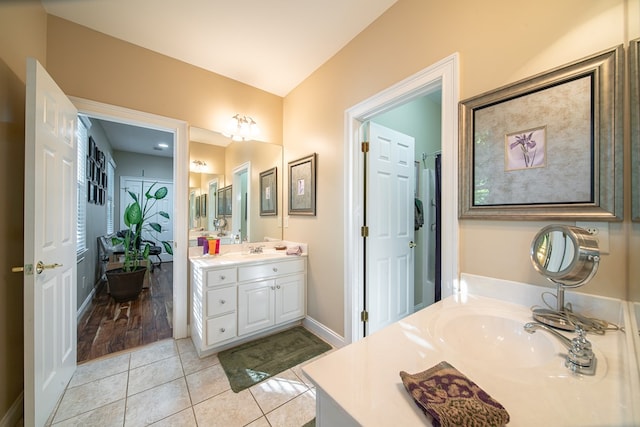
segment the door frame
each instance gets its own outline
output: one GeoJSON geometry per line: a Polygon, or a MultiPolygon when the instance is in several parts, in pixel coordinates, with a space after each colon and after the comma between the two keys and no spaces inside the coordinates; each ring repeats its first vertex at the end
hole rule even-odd
{"type": "Polygon", "coordinates": [[[174,137],[173,176],[174,187],[173,226],[174,250],[173,273],[173,339],[185,338],[188,336],[188,294],[187,289],[188,255],[188,203],[178,203],[179,200],[189,201],[189,195],[188,176],[189,172],[188,137],[188,122],[179,120],[90,100],[69,96],[79,113],[100,119],[115,121],[127,124],[173,133],[174,137]]]}
{"type": "Polygon", "coordinates": [[[364,257],[360,228],[363,224],[364,198],[362,193],[363,183],[363,157],[360,149],[359,130],[360,124],[376,115],[394,108],[411,100],[427,94],[440,87],[442,91],[442,134],[441,138],[442,158],[442,193],[448,195],[447,202],[442,204],[442,232],[447,238],[442,241],[442,294],[443,298],[457,292],[459,275],[459,227],[457,215],[458,197],[458,119],[457,108],[459,100],[459,53],[455,53],[367,99],[345,110],[344,163],[345,188],[344,195],[344,211],[345,237],[344,241],[345,265],[344,276],[345,308],[344,319],[345,343],[351,343],[363,337],[364,328],[359,316],[363,308],[364,257]]]}

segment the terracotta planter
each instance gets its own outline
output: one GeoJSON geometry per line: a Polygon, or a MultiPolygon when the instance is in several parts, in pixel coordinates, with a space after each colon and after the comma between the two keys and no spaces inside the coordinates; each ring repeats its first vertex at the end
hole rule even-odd
{"type": "Polygon", "coordinates": [[[133,272],[124,272],[122,268],[115,269],[106,271],[107,280],[109,285],[109,291],[112,297],[118,302],[123,302],[137,299],[142,290],[147,267],[138,267],[133,272]]]}

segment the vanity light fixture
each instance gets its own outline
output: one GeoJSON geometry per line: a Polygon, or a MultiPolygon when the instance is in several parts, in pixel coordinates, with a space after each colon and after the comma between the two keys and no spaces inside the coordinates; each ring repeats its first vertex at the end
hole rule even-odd
{"type": "Polygon", "coordinates": [[[223,134],[235,141],[248,141],[253,139],[259,135],[259,129],[256,122],[250,117],[238,114],[236,114],[231,119],[226,130],[223,134]]]}
{"type": "Polygon", "coordinates": [[[205,161],[197,160],[193,160],[192,162],[193,166],[193,170],[198,171],[199,171],[205,168],[207,165],[205,161]]]}

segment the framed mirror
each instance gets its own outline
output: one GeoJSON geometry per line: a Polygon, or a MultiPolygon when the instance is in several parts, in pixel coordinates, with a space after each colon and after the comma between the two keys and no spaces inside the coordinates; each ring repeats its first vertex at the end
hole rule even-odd
{"type": "Polygon", "coordinates": [[[623,214],[622,192],[623,174],[622,163],[623,141],[622,103],[623,93],[624,49],[619,46],[575,62],[460,102],[460,218],[536,220],[557,219],[621,221],[623,214]]]}
{"type": "MultiPolygon", "coordinates": [[[[250,242],[263,241],[268,238],[278,240],[282,238],[282,195],[277,191],[282,185],[282,176],[274,171],[282,168],[283,151],[281,145],[257,141],[232,141],[220,133],[200,128],[191,127],[189,148],[191,165],[190,178],[190,193],[206,196],[206,201],[201,198],[200,208],[201,218],[190,224],[190,241],[195,241],[197,236],[211,234],[230,236],[241,230],[243,237],[248,237],[250,242]],[[243,214],[234,220],[233,210],[235,209],[233,198],[239,194],[233,184],[234,171],[239,165],[251,164],[249,180],[250,194],[245,194],[245,201],[241,206],[247,206],[246,219],[243,214]],[[261,203],[263,196],[260,190],[264,190],[265,203],[261,203]],[[218,219],[226,219],[222,227],[220,221],[216,224],[218,219]],[[273,172],[261,176],[261,172],[273,172]]],[[[235,239],[222,239],[223,244],[235,239]]]]}

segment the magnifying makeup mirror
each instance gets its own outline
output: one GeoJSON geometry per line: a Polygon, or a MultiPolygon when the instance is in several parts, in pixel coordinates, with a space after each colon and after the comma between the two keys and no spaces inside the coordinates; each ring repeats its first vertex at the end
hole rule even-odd
{"type": "Polygon", "coordinates": [[[591,280],[596,273],[598,268],[600,257],[597,240],[587,231],[578,227],[563,225],[549,225],[540,230],[534,238],[531,247],[530,255],[533,266],[538,272],[552,282],[557,285],[557,309],[537,308],[533,310],[533,316],[536,321],[560,329],[572,331],[576,329],[576,324],[580,324],[587,330],[591,329],[591,319],[579,315],[565,306],[564,297],[564,288],[573,288],[581,286],[591,280]]]}

